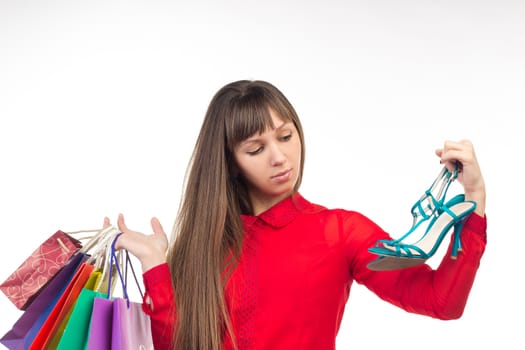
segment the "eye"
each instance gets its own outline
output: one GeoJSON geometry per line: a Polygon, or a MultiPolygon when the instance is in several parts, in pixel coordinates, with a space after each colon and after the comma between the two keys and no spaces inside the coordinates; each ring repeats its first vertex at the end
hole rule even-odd
{"type": "Polygon", "coordinates": [[[252,151],[247,151],[248,154],[253,156],[254,155],[258,154],[258,153],[262,152],[263,148],[263,146],[261,146],[256,149],[252,151]]]}
{"type": "Polygon", "coordinates": [[[283,141],[289,141],[292,137],[292,133],[289,133],[289,134],[282,136],[281,139],[283,141]]]}

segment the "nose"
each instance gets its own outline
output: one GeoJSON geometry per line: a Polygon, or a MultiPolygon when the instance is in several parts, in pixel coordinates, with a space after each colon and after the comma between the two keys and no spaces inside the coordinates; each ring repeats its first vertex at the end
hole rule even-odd
{"type": "Polygon", "coordinates": [[[272,143],[270,147],[270,162],[271,166],[279,166],[285,163],[286,161],[286,156],[279,144],[275,143],[272,143]]]}

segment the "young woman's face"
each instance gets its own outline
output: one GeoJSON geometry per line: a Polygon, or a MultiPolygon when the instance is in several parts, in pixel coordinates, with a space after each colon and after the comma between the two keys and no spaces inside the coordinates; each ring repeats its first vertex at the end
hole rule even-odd
{"type": "Polygon", "coordinates": [[[261,134],[255,134],[240,143],[234,150],[235,159],[240,170],[241,175],[247,183],[249,193],[255,216],[269,208],[289,195],[293,189],[299,175],[301,159],[301,141],[298,133],[293,123],[284,121],[272,111],[270,111],[275,128],[270,128],[261,134]]]}

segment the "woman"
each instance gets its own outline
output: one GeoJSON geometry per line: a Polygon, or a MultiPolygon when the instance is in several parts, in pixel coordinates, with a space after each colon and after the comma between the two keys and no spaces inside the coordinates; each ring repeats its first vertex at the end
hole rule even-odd
{"type": "Polygon", "coordinates": [[[461,233],[462,250],[456,258],[448,253],[435,271],[425,264],[388,271],[375,271],[367,267],[379,257],[368,250],[379,241],[391,239],[377,224],[358,212],[341,209],[330,209],[309,202],[298,193],[302,177],[305,148],[301,123],[291,104],[277,88],[265,81],[236,81],[221,88],[212,99],[203,122],[188,170],[186,185],[170,245],[159,220],[152,218],[153,234],[147,235],[128,229],[121,214],[117,220],[122,233],[116,247],[128,250],[141,261],[145,287],[144,309],[151,317],[155,349],[213,350],[224,349],[334,349],[336,336],[353,280],[364,285],[383,299],[409,312],[441,319],[454,319],[462,316],[486,243],[485,184],[470,141],[447,142],[436,153],[442,163],[452,172],[455,164],[461,165],[457,180],[464,186],[464,200],[475,204],[475,209],[464,223],[461,233]]]}

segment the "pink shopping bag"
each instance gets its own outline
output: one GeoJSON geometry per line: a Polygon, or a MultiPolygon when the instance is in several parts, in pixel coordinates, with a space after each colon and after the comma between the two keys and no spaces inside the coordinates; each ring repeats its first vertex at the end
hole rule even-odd
{"type": "Polygon", "coordinates": [[[28,258],[0,285],[0,289],[18,309],[25,310],[29,305],[37,294],[81,247],[81,242],[67,234],[59,230],[38,246],[28,258]]]}

